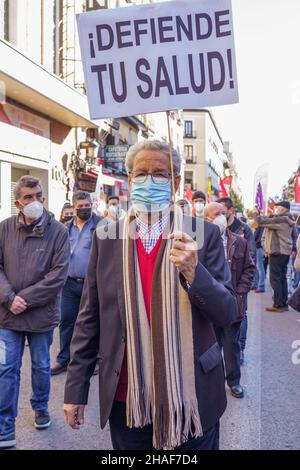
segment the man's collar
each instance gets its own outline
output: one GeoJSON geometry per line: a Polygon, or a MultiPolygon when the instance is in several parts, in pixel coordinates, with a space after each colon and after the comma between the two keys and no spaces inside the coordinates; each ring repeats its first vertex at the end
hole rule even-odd
{"type": "Polygon", "coordinates": [[[34,221],[30,224],[26,224],[24,214],[20,211],[18,215],[18,224],[23,228],[24,228],[29,231],[33,230],[35,226],[41,225],[43,219],[45,208],[42,215],[39,219],[38,219],[34,221]]]}
{"type": "Polygon", "coordinates": [[[169,217],[169,213],[166,213],[157,219],[154,223],[150,225],[139,217],[140,216],[136,216],[136,222],[138,230],[147,233],[145,232],[149,232],[152,230],[156,229],[157,227],[164,226],[167,221],[169,217]]]}
{"type": "Polygon", "coordinates": [[[20,211],[17,217],[17,222],[19,229],[22,229],[28,233],[34,233],[38,235],[42,235],[44,231],[44,229],[45,221],[47,217],[47,212],[45,208],[44,208],[42,216],[38,219],[29,225],[25,223],[24,214],[20,211]]]}
{"type": "MultiPolygon", "coordinates": [[[[77,222],[77,217],[76,215],[72,221],[74,226],[77,227],[78,227],[77,222]]],[[[91,222],[93,218],[91,214],[91,217],[86,221],[85,222],[83,226],[85,226],[91,222]]]]}

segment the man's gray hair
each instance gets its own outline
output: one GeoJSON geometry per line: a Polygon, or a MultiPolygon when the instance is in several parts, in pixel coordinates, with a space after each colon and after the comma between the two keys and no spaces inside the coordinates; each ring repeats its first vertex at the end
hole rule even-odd
{"type": "Polygon", "coordinates": [[[92,202],[91,194],[89,192],[81,190],[78,190],[74,192],[72,198],[72,204],[75,205],[77,201],[82,200],[86,200],[86,199],[90,201],[91,204],[92,202]]]}
{"type": "Polygon", "coordinates": [[[20,197],[20,192],[21,188],[27,187],[28,188],[34,188],[38,186],[42,189],[41,183],[39,179],[33,176],[29,175],[24,175],[18,180],[14,189],[14,197],[16,202],[20,197]]]}
{"type": "MultiPolygon", "coordinates": [[[[153,150],[161,152],[169,158],[170,154],[169,148],[169,144],[162,142],[158,140],[146,140],[139,142],[134,145],[128,150],[125,161],[125,165],[127,173],[133,172],[134,161],[138,153],[144,150],[153,150]]],[[[177,151],[173,147],[172,152],[174,171],[175,176],[180,175],[181,163],[181,158],[177,151]]]]}

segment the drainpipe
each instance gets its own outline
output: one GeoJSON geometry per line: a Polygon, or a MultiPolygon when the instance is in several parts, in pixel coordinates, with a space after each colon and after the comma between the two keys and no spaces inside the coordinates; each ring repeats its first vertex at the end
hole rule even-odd
{"type": "Polygon", "coordinates": [[[45,64],[44,63],[44,0],[40,0],[41,21],[41,34],[40,38],[41,44],[40,50],[41,54],[41,65],[45,64]]]}

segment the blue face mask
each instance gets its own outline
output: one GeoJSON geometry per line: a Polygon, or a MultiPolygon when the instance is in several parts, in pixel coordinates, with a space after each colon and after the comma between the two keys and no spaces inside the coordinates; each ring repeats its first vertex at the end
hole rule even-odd
{"type": "Polygon", "coordinates": [[[148,175],[146,181],[143,183],[132,183],[131,195],[131,199],[134,206],[142,211],[146,209],[148,211],[155,211],[160,210],[166,207],[171,201],[171,187],[170,182],[167,184],[158,184],[153,181],[150,175],[148,175]]]}

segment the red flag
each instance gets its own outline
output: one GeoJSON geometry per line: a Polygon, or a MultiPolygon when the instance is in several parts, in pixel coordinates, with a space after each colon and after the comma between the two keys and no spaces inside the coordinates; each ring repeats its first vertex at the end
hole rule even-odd
{"type": "Polygon", "coordinates": [[[295,199],[295,203],[300,203],[300,171],[296,174],[294,185],[295,199]]]}
{"type": "Polygon", "coordinates": [[[229,176],[225,177],[222,181],[226,191],[227,195],[229,195],[231,190],[232,182],[233,177],[232,176],[229,176]]]}
{"type": "Polygon", "coordinates": [[[222,197],[228,197],[228,194],[225,188],[222,178],[220,176],[219,181],[220,187],[221,189],[222,197]]]}
{"type": "Polygon", "coordinates": [[[272,215],[274,214],[274,210],[276,202],[272,199],[271,199],[268,204],[268,215],[272,215]]]}
{"type": "Polygon", "coordinates": [[[210,204],[211,202],[211,194],[208,192],[207,191],[206,198],[206,204],[210,204]]]}
{"type": "Polygon", "coordinates": [[[232,176],[228,176],[226,177],[222,180],[224,185],[229,186],[231,190],[232,182],[233,177],[232,176]]]}
{"type": "Polygon", "coordinates": [[[186,188],[184,196],[184,198],[190,202],[192,205],[192,200],[193,192],[190,188],[186,188]]]}

